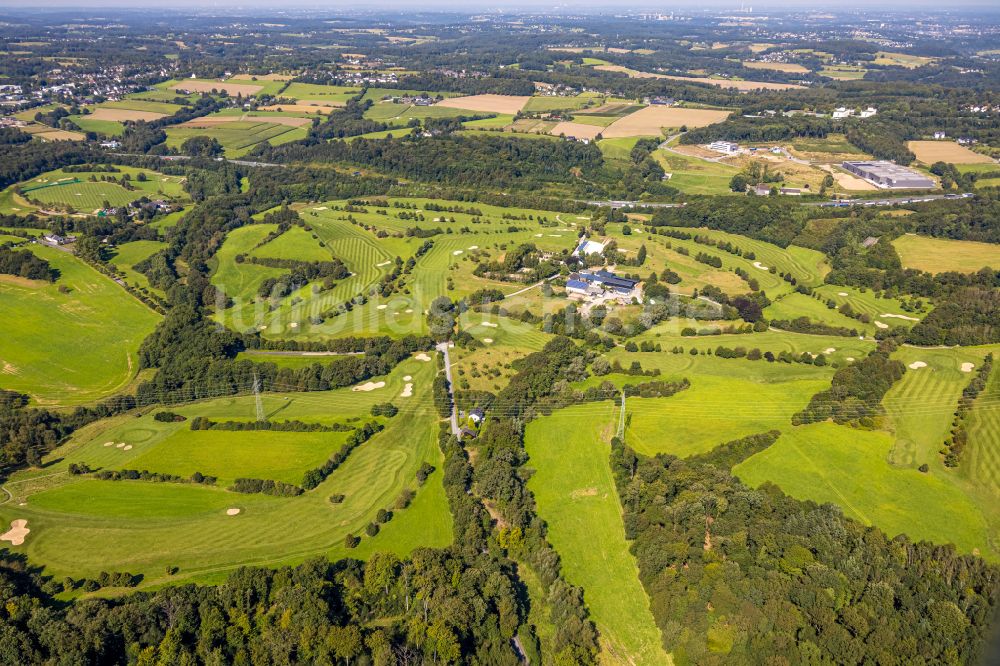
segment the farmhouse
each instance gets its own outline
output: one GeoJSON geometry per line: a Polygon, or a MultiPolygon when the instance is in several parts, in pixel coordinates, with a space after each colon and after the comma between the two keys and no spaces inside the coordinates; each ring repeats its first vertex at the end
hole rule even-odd
{"type": "Polygon", "coordinates": [[[879,161],[850,161],[841,163],[844,169],[884,189],[926,189],[936,187],[932,179],[912,170],[889,161],[881,160],[879,161]]]}

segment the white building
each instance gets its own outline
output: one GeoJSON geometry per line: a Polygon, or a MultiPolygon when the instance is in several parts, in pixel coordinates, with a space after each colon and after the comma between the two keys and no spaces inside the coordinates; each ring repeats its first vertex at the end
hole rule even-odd
{"type": "Polygon", "coordinates": [[[605,244],[583,238],[574,252],[575,256],[580,257],[592,254],[602,254],[605,248],[605,244]]]}
{"type": "Polygon", "coordinates": [[[737,143],[726,141],[716,141],[707,145],[707,149],[725,154],[735,154],[739,152],[739,146],[737,143]]]}

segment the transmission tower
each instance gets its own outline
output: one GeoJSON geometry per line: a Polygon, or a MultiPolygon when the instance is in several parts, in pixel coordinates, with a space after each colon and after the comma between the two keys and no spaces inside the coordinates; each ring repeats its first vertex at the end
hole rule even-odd
{"type": "Polygon", "coordinates": [[[619,423],[616,437],[617,436],[620,440],[624,438],[625,426],[626,419],[625,416],[625,393],[623,389],[621,396],[621,403],[620,408],[619,423]]]}
{"type": "Polygon", "coordinates": [[[259,379],[255,371],[253,378],[253,390],[255,398],[256,412],[256,418],[257,422],[263,422],[267,420],[264,411],[260,391],[261,385],[259,379]]]}

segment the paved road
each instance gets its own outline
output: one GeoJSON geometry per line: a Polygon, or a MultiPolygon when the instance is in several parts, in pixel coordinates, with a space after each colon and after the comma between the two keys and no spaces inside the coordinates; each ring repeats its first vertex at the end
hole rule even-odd
{"type": "Polygon", "coordinates": [[[444,363],[446,378],[448,382],[450,395],[452,404],[451,417],[450,416],[452,433],[456,436],[460,436],[460,432],[458,424],[457,407],[454,398],[454,392],[450,362],[448,342],[441,342],[435,348],[444,355],[444,363]]]}
{"type": "MultiPolygon", "coordinates": [[[[957,200],[974,196],[971,192],[962,194],[949,194],[905,195],[875,199],[859,199],[813,202],[799,202],[802,206],[819,207],[881,206],[926,202],[944,199],[953,199],[957,200]]],[[[573,200],[580,203],[604,207],[625,208],[671,208],[684,207],[686,203],[666,203],[619,200],[594,201],[589,200],[573,200]]]]}

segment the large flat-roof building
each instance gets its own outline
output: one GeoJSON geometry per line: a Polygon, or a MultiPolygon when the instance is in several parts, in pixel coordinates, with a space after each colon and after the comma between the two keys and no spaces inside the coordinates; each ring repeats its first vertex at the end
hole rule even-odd
{"type": "Polygon", "coordinates": [[[877,161],[848,161],[841,163],[844,169],[884,189],[927,189],[936,187],[934,180],[920,173],[889,161],[881,160],[877,161]]]}

